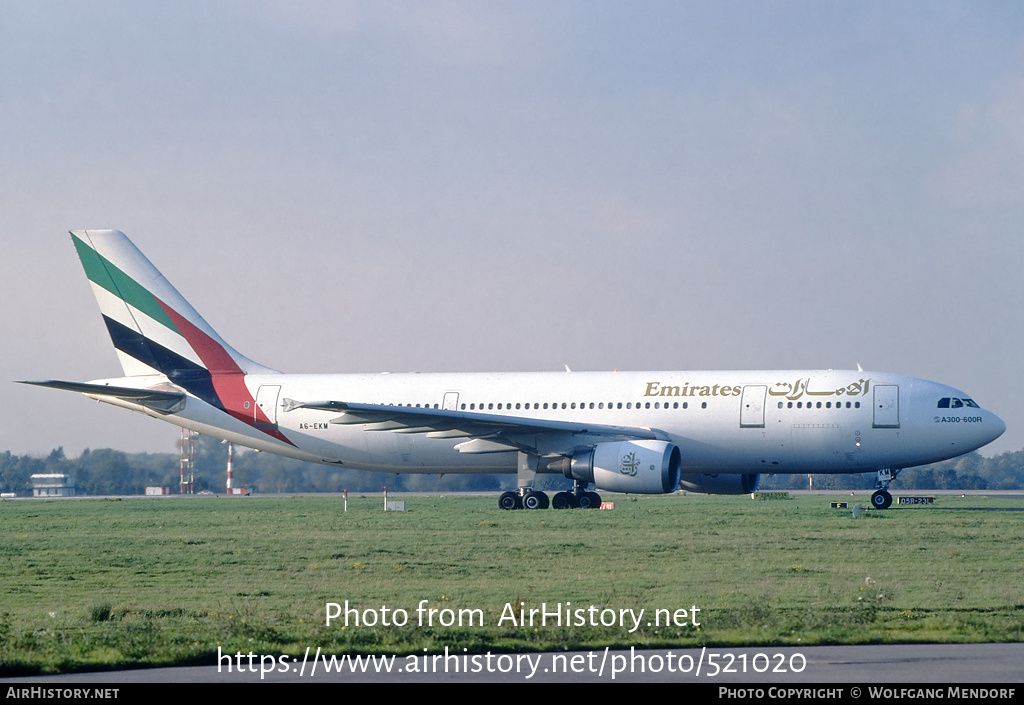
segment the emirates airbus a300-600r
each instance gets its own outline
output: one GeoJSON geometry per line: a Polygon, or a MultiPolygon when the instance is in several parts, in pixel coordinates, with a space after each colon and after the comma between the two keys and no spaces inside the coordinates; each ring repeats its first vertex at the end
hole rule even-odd
{"type": "Polygon", "coordinates": [[[628,493],[671,493],[679,488],[696,492],[732,494],[753,492],[762,473],[878,473],[873,506],[886,509],[893,501],[887,486],[901,469],[951,458],[982,447],[1004,433],[1005,423],[961,391],[939,383],[889,373],[829,370],[373,374],[284,374],[255,363],[230,347],[120,231],[88,230],[71,234],[124,371],[124,377],[83,382],[48,380],[28,383],[73,391],[204,434],[267,452],[345,468],[400,473],[516,473],[518,490],[500,495],[501,509],[593,507],[601,503],[595,489],[628,493]],[[558,473],[574,481],[572,490],[549,496],[533,488],[537,474],[558,473]]]}

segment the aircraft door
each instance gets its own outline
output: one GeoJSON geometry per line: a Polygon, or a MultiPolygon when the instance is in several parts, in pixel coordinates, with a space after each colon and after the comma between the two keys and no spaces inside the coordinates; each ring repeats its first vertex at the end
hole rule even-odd
{"type": "Polygon", "coordinates": [[[458,392],[445,392],[443,400],[443,409],[452,411],[457,410],[459,394],[458,392]]]}
{"type": "Polygon", "coordinates": [[[263,385],[258,388],[254,413],[254,426],[260,430],[277,430],[277,401],[281,387],[277,385],[263,385]]]}
{"type": "Polygon", "coordinates": [[[765,402],[767,389],[767,385],[748,385],[743,387],[742,391],[740,409],[740,427],[745,428],[765,428],[765,402]]]}
{"type": "Polygon", "coordinates": [[[874,390],[873,428],[900,428],[898,385],[875,385],[874,390]]]}

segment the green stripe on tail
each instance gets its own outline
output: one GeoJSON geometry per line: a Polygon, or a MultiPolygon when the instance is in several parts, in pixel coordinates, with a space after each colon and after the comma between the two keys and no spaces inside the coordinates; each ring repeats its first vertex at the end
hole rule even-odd
{"type": "Polygon", "coordinates": [[[177,334],[182,335],[152,293],[134,280],[72,233],[72,238],[89,280],[101,287],[131,306],[139,310],[177,334]]]}

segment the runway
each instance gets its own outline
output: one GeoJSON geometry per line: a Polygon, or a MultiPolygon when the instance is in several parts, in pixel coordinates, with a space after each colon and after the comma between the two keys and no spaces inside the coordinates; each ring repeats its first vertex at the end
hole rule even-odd
{"type": "Polygon", "coordinates": [[[911,685],[1008,684],[1024,682],[1024,643],[955,645],[881,645],[680,649],[660,650],[600,650],[564,653],[524,654],[494,654],[474,660],[462,653],[401,656],[371,660],[336,660],[333,667],[291,661],[284,669],[279,661],[261,664],[259,657],[224,658],[219,665],[173,668],[162,668],[2,679],[2,683],[64,688],[71,685],[108,686],[153,684],[358,683],[666,683],[685,683],[712,686],[722,684],[821,684],[865,687],[882,684],[911,685]]]}

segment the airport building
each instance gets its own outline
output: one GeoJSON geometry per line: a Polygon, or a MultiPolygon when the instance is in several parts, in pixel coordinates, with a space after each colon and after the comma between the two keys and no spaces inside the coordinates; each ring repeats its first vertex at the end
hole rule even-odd
{"type": "Polygon", "coordinates": [[[75,495],[75,481],[72,475],[57,473],[52,473],[50,474],[35,474],[30,477],[34,497],[66,497],[75,495]]]}

